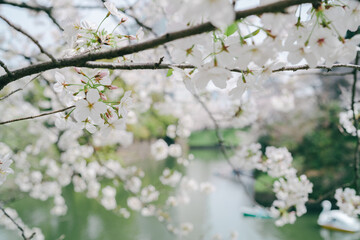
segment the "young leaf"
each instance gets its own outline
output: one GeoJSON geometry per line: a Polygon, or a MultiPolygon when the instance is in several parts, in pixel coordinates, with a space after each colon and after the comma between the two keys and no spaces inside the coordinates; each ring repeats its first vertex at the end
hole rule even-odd
{"type": "Polygon", "coordinates": [[[257,35],[260,31],[260,29],[258,29],[253,32],[245,36],[244,39],[246,39],[257,35]]]}
{"type": "Polygon", "coordinates": [[[166,76],[169,77],[173,74],[173,70],[171,67],[168,71],[166,76]]]}
{"type": "Polygon", "coordinates": [[[226,30],[225,33],[226,36],[229,36],[236,32],[236,31],[238,28],[238,27],[237,23],[232,23],[234,24],[229,25],[226,30]]]}

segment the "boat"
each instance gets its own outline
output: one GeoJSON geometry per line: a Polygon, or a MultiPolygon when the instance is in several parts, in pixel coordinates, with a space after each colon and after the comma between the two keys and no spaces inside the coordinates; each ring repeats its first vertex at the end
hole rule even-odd
{"type": "Polygon", "coordinates": [[[241,210],[242,215],[245,217],[249,217],[265,219],[272,219],[271,215],[270,217],[270,212],[266,209],[262,207],[258,206],[254,206],[256,207],[243,207],[241,210]]]}
{"type": "Polygon", "coordinates": [[[331,202],[327,200],[326,200],[321,203],[323,204],[322,205],[323,209],[318,218],[317,223],[322,227],[326,229],[352,233],[359,232],[360,230],[360,223],[359,219],[350,216],[346,214],[340,210],[331,210],[331,202]]]}

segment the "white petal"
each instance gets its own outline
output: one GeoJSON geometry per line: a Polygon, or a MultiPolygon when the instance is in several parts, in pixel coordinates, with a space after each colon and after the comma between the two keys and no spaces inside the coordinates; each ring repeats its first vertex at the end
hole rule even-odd
{"type": "Polygon", "coordinates": [[[61,82],[59,83],[65,82],[65,78],[61,73],[57,72],[55,74],[55,78],[57,82],[61,82]]]}
{"type": "Polygon", "coordinates": [[[96,112],[100,114],[101,113],[105,113],[107,111],[107,107],[106,104],[105,104],[102,102],[96,102],[93,107],[94,107],[94,109],[96,112]]]}
{"type": "Polygon", "coordinates": [[[90,103],[94,103],[97,102],[100,97],[100,96],[97,90],[93,89],[90,89],[87,94],[87,99],[90,103]]]}
{"type": "Polygon", "coordinates": [[[90,112],[88,109],[89,108],[76,108],[74,111],[74,115],[75,119],[79,122],[84,121],[88,116],[89,118],[90,112]]]}

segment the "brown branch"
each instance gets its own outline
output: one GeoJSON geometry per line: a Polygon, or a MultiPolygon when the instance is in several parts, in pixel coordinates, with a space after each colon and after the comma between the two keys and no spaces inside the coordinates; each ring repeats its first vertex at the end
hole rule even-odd
{"type": "Polygon", "coordinates": [[[33,119],[45,116],[51,115],[57,113],[63,112],[70,109],[74,108],[75,107],[74,105],[72,106],[57,110],[44,113],[38,115],[25,117],[21,118],[14,119],[2,122],[0,122],[0,125],[3,125],[15,122],[26,120],[33,119]]]}
{"type": "MultiPolygon", "coordinates": [[[[192,69],[197,67],[190,64],[169,64],[147,63],[136,63],[124,64],[118,63],[100,62],[96,62],[90,61],[83,64],[78,65],[79,67],[98,68],[114,69],[127,70],[148,70],[165,69],[169,69],[174,67],[182,69],[192,69]]],[[[355,69],[360,70],[360,65],[350,64],[334,64],[331,68],[323,65],[319,65],[314,68],[310,68],[309,65],[301,65],[284,67],[273,70],[274,73],[279,72],[291,71],[295,72],[301,70],[320,69],[324,69],[330,71],[336,68],[351,68],[355,69]]],[[[227,69],[234,72],[242,73],[247,71],[241,69],[233,68],[234,69],[227,69]]],[[[340,75],[346,74],[350,74],[348,73],[343,73],[340,75]]],[[[318,73],[311,73],[314,74],[320,74],[318,73]]]]}
{"type": "MultiPolygon", "coordinates": [[[[110,59],[138,52],[156,47],[172,41],[212,31],[216,29],[210,22],[208,22],[182,30],[165,34],[157,38],[147,41],[120,48],[104,51],[93,53],[89,53],[69,58],[62,58],[55,62],[45,62],[33,65],[12,71],[13,75],[12,77],[5,75],[0,76],[0,90],[7,84],[25,76],[42,72],[47,70],[72,66],[80,66],[88,61],[93,61],[101,59],[110,59]]],[[[246,10],[236,12],[236,19],[244,18],[248,16],[274,12],[283,12],[288,7],[305,3],[311,3],[317,0],[293,0],[291,1],[282,1],[246,10]]]]}
{"type": "Polygon", "coordinates": [[[87,62],[83,64],[82,63],[81,67],[94,68],[118,69],[125,70],[148,70],[165,69],[169,69],[174,67],[183,69],[187,69],[196,68],[194,65],[188,64],[163,64],[158,62],[148,63],[139,63],[123,64],[117,63],[97,62],[87,62]]]}
{"type": "Polygon", "coordinates": [[[45,50],[37,40],[25,31],[23,30],[19,27],[10,22],[9,20],[2,16],[0,16],[1,19],[5,21],[8,25],[17,31],[21,33],[27,37],[39,48],[41,52],[48,56],[52,61],[52,62],[56,63],[57,60],[49,53],[45,50]]]}

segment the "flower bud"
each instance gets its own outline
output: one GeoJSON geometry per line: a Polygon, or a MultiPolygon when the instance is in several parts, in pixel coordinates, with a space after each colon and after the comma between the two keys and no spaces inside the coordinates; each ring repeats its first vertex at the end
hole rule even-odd
{"type": "Polygon", "coordinates": [[[100,98],[105,101],[107,100],[107,98],[104,94],[100,92],[99,95],[100,93],[100,98]]]}
{"type": "Polygon", "coordinates": [[[111,90],[119,89],[118,88],[118,87],[114,85],[107,85],[106,87],[111,90]]]}

